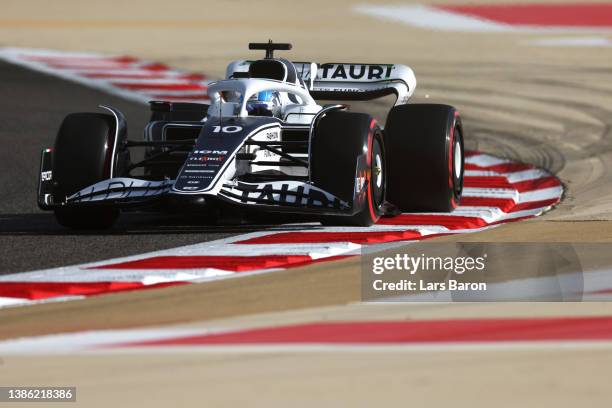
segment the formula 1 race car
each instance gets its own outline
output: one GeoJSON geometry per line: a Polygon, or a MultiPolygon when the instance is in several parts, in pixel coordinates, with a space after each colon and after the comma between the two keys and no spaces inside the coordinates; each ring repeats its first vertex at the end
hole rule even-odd
{"type": "Polygon", "coordinates": [[[457,112],[452,106],[431,104],[406,104],[416,86],[415,76],[408,66],[393,64],[317,63],[295,62],[273,56],[274,50],[291,50],[291,44],[269,43],[251,43],[248,48],[266,51],[264,60],[231,62],[227,69],[227,79],[211,83],[208,88],[209,104],[151,101],[152,118],[144,131],[144,140],[128,140],[125,117],[115,108],[103,107],[108,113],[74,113],[67,116],[61,125],[53,148],[43,149],[37,202],[41,209],[54,211],[59,224],[71,228],[105,228],[111,226],[122,210],[192,210],[217,214],[219,210],[230,207],[277,213],[310,214],[327,224],[370,226],[382,216],[402,212],[450,212],[458,205],[462,193],[464,160],[462,126],[457,112]],[[393,94],[398,98],[387,117],[384,129],[369,114],[353,112],[344,104],[320,105],[314,100],[368,100],[393,94]],[[144,160],[131,162],[130,148],[145,148],[144,160]]]}

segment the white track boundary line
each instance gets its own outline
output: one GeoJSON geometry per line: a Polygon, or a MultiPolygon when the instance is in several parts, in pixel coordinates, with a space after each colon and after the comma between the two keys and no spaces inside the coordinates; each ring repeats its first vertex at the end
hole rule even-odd
{"type": "MultiPolygon", "coordinates": [[[[25,50],[18,48],[0,48],[0,59],[32,70],[40,72],[72,82],[75,82],[84,86],[105,92],[132,101],[140,103],[147,104],[150,99],[149,97],[129,91],[120,89],[111,85],[105,81],[96,80],[76,75],[69,70],[62,70],[48,67],[44,63],[32,61],[26,61],[16,55],[25,50]]],[[[30,50],[33,51],[39,51],[46,54],[49,50],[30,50]]]]}

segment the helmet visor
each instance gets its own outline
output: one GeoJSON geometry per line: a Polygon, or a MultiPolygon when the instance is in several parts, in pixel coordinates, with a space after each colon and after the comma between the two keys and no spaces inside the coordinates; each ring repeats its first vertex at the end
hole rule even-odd
{"type": "Polygon", "coordinates": [[[269,90],[268,91],[264,91],[257,93],[256,98],[257,101],[262,101],[267,102],[272,101],[274,94],[273,96],[273,91],[269,90]]]}

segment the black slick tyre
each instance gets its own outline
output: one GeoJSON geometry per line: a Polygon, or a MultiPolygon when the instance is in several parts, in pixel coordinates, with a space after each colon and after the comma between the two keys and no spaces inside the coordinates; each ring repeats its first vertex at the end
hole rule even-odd
{"type": "Polygon", "coordinates": [[[460,118],[456,109],[448,105],[428,104],[410,104],[393,107],[389,113],[384,131],[384,140],[387,153],[388,185],[387,200],[402,211],[409,212],[451,212],[459,205],[463,188],[464,157],[463,140],[463,131],[460,118]]]}
{"type": "MultiPolygon", "coordinates": [[[[66,198],[87,187],[110,177],[112,166],[116,166],[117,152],[114,151],[115,125],[115,119],[110,115],[94,113],[75,113],[67,116],[62,123],[56,139],[54,150],[53,171],[54,188],[53,190],[54,202],[59,203],[64,202],[66,198]]],[[[68,206],[58,208],[54,211],[57,221],[65,227],[76,229],[101,229],[110,227],[116,220],[119,214],[119,209],[110,207],[102,208],[68,206]]]]}
{"type": "Polygon", "coordinates": [[[354,205],[361,209],[351,216],[324,217],[321,221],[325,224],[369,226],[377,222],[381,214],[386,192],[387,177],[386,177],[385,148],[382,137],[382,132],[376,121],[369,114],[341,111],[334,111],[327,114],[318,122],[311,145],[311,179],[316,186],[349,203],[356,199],[354,205]],[[357,170],[357,161],[365,159],[365,166],[360,175],[357,170]],[[356,182],[363,184],[363,188],[355,195],[356,182]]]}

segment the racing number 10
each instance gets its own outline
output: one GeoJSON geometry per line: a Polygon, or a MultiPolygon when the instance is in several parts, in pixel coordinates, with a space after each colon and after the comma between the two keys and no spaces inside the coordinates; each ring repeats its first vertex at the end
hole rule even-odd
{"type": "Polygon", "coordinates": [[[232,125],[228,126],[222,126],[224,127],[218,126],[214,126],[213,129],[213,133],[234,133],[239,132],[243,129],[242,128],[241,126],[235,126],[232,125]]]}

